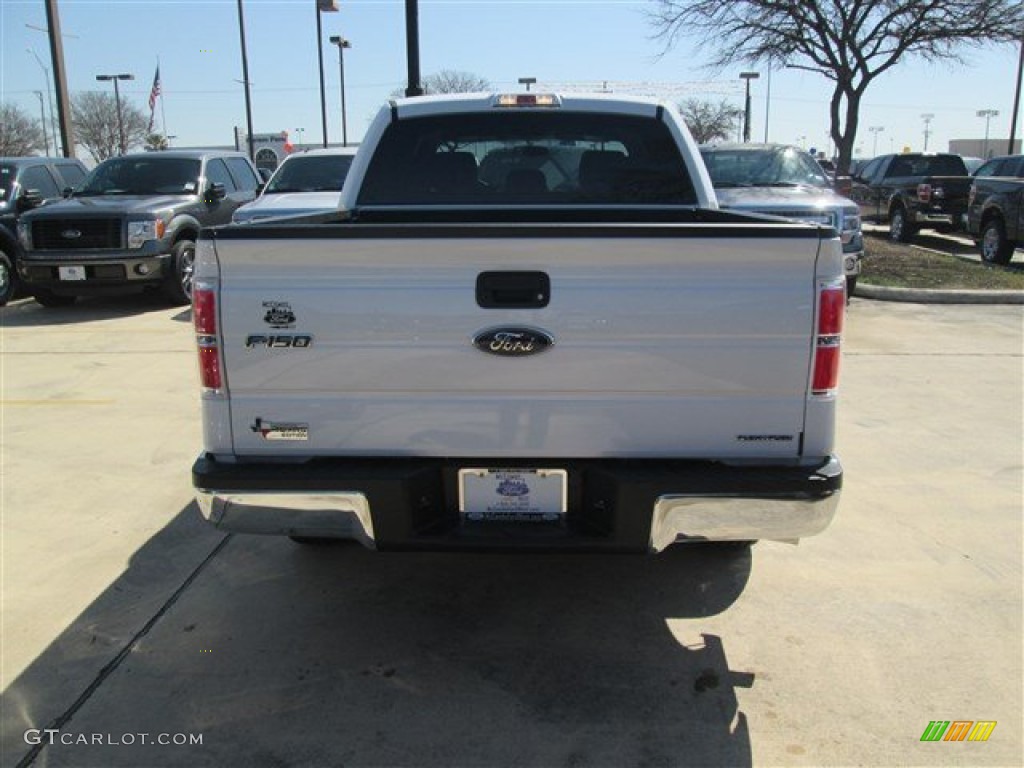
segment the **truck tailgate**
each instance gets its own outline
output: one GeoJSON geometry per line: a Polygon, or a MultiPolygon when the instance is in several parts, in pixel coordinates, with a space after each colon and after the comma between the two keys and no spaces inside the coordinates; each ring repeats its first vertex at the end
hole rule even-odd
{"type": "Polygon", "coordinates": [[[801,454],[816,308],[815,262],[835,244],[824,230],[798,225],[687,226],[681,225],[386,226],[351,224],[311,228],[228,228],[203,237],[197,279],[219,279],[218,307],[233,452],[238,456],[665,457],[788,459],[801,454]],[[483,307],[477,297],[477,278],[489,271],[545,273],[551,282],[547,305],[530,308],[483,307]],[[546,332],[554,343],[542,353],[517,358],[489,354],[473,345],[474,337],[490,328],[525,327],[546,332]]]}

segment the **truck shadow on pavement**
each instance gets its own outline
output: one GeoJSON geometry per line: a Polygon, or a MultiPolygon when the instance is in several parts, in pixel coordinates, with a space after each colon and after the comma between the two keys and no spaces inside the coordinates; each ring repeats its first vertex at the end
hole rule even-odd
{"type": "Polygon", "coordinates": [[[222,535],[204,525],[192,504],[136,552],[123,575],[89,606],[3,693],[3,764],[68,765],[434,766],[751,765],[751,745],[735,688],[753,686],[754,675],[729,669],[724,643],[700,622],[725,610],[742,594],[751,571],[751,554],[678,547],[656,557],[544,554],[401,554],[367,552],[355,544],[308,548],[285,539],[222,535]],[[122,734],[201,734],[202,745],[127,744],[122,734]],[[27,745],[25,730],[60,728],[53,744],[27,745]],[[669,619],[688,619],[682,642],[671,631],[669,619]],[[81,735],[105,734],[114,744],[82,743],[81,735]]]}
{"type": "MultiPolygon", "coordinates": [[[[71,306],[45,308],[30,297],[11,302],[4,307],[0,307],[0,325],[11,327],[21,327],[69,325],[100,320],[107,320],[134,316],[157,310],[164,310],[175,306],[159,294],[141,293],[122,296],[80,298],[71,306]]],[[[189,309],[185,307],[186,319],[190,317],[189,309]]]]}

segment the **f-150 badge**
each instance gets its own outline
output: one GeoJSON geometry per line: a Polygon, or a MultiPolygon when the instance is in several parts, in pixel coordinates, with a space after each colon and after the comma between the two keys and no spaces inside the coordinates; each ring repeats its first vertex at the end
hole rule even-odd
{"type": "Polygon", "coordinates": [[[309,433],[308,424],[300,423],[277,423],[265,422],[260,418],[256,418],[250,429],[261,436],[266,441],[307,441],[309,433]]]}
{"type": "Polygon", "coordinates": [[[547,332],[537,329],[521,326],[492,328],[482,331],[472,338],[475,347],[485,352],[500,356],[520,357],[537,354],[551,347],[554,343],[554,338],[547,332]]]}

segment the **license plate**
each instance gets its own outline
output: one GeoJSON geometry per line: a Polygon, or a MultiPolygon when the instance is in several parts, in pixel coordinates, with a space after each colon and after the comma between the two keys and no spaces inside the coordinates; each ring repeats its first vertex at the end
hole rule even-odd
{"type": "Polygon", "coordinates": [[[465,519],[473,521],[530,522],[560,521],[565,516],[567,508],[567,471],[560,469],[501,469],[468,468],[459,470],[459,493],[460,513],[465,519]]]}
{"type": "Polygon", "coordinates": [[[86,280],[86,271],[84,266],[59,266],[58,271],[59,279],[63,281],[82,281],[86,280]]]}

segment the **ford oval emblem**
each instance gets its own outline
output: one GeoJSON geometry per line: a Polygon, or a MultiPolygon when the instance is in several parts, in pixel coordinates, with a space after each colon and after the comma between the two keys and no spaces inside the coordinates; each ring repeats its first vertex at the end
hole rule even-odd
{"type": "Polygon", "coordinates": [[[500,356],[519,357],[537,354],[546,350],[554,344],[554,339],[552,335],[539,329],[519,326],[505,326],[482,331],[473,338],[473,343],[475,347],[485,352],[500,356]]]}
{"type": "Polygon", "coordinates": [[[74,229],[68,229],[61,232],[61,236],[65,239],[75,239],[80,238],[82,234],[80,230],[74,229]]]}

